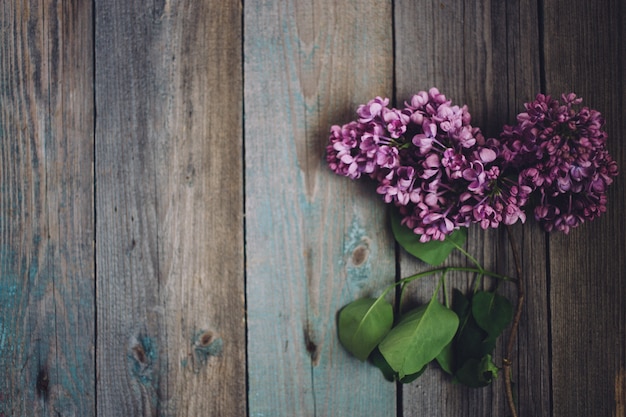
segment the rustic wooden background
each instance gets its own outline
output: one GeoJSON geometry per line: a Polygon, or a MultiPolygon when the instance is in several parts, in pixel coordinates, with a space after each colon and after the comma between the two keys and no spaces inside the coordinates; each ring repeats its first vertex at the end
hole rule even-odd
{"type": "MultiPolygon", "coordinates": [[[[507,416],[501,378],[490,388],[475,390],[455,386],[434,366],[412,385],[398,386],[384,381],[378,370],[347,355],[336,341],[335,312],[343,305],[423,266],[395,251],[382,204],[366,184],[357,184],[329,173],[323,155],[330,125],[352,120],[356,106],[379,94],[401,103],[413,93],[435,85],[458,104],[468,103],[475,124],[494,135],[537,93],[575,92],[606,116],[610,150],[624,172],[626,168],[626,41],[626,7],[621,0],[350,0],[222,1],[218,0],[4,0],[0,12],[0,416],[287,416],[507,416]]],[[[626,183],[622,173],[610,190],[608,214],[565,235],[544,235],[533,222],[513,229],[522,252],[528,298],[515,351],[515,390],[521,416],[626,416],[626,221],[626,183]]],[[[504,234],[471,230],[469,248],[490,267],[509,274],[514,266],[504,234]]],[[[427,283],[413,297],[428,297],[427,283]]]]}

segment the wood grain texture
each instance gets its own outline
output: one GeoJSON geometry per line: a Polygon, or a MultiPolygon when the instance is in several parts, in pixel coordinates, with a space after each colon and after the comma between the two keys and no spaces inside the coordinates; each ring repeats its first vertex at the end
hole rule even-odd
{"type": "Polygon", "coordinates": [[[0,13],[0,197],[0,416],[90,416],[95,412],[94,327],[94,280],[93,141],[92,32],[90,3],[77,1],[17,1],[1,3],[0,13]]]}
{"type": "MultiPolygon", "coordinates": [[[[459,1],[429,2],[398,1],[395,5],[396,39],[396,101],[398,105],[418,91],[435,86],[457,105],[467,104],[472,117],[472,123],[489,136],[497,135],[505,123],[514,123],[516,113],[523,109],[523,103],[534,97],[540,88],[540,71],[539,26],[536,2],[459,1]]],[[[520,253],[526,284],[527,299],[514,353],[514,375],[520,415],[529,416],[544,415],[550,407],[549,346],[545,249],[545,236],[531,220],[525,225],[511,228],[520,253]]],[[[406,415],[436,415],[477,416],[508,415],[503,381],[500,377],[491,387],[477,390],[450,384],[452,380],[436,366],[432,366],[421,378],[403,389],[403,408],[406,415]]],[[[487,268],[511,276],[515,276],[515,267],[506,231],[482,231],[477,225],[470,229],[467,250],[487,268]]],[[[421,303],[428,300],[437,284],[435,278],[414,284],[413,302],[421,303]]],[[[402,251],[400,255],[402,277],[427,268],[402,251]]],[[[472,277],[457,274],[450,276],[454,286],[463,290],[469,290],[472,277]]],[[[495,361],[500,365],[508,333],[506,331],[496,351],[495,361]]],[[[513,285],[503,287],[503,293],[514,303],[517,295],[513,285]]],[[[453,254],[449,264],[460,265],[468,262],[460,254],[453,254]]]]}
{"type": "Polygon", "coordinates": [[[388,232],[384,208],[369,185],[337,177],[326,167],[324,154],[331,124],[343,124],[354,118],[357,105],[377,95],[390,95],[392,91],[392,19],[390,2],[341,2],[319,0],[312,1],[258,2],[246,3],[244,14],[246,182],[246,212],[249,408],[250,416],[306,416],[395,415],[395,385],[385,382],[377,369],[350,356],[339,346],[336,331],[336,312],[345,304],[363,295],[376,296],[395,276],[393,242],[388,232]]]}
{"type": "Polygon", "coordinates": [[[626,234],[626,224],[623,219],[626,196],[626,150],[623,144],[623,137],[626,133],[624,106],[626,102],[626,46],[623,41],[626,31],[626,10],[622,1],[572,2],[550,0],[545,2],[545,62],[546,92],[558,97],[563,92],[573,91],[585,99],[583,103],[601,112],[607,121],[605,128],[609,137],[607,145],[621,171],[608,193],[608,211],[603,216],[572,231],[569,236],[555,235],[550,239],[550,280],[553,365],[554,416],[586,415],[625,416],[626,390],[623,380],[626,364],[626,248],[623,238],[626,234]]]}
{"type": "Polygon", "coordinates": [[[242,416],[246,414],[243,242],[241,27],[241,4],[236,1],[120,1],[96,2],[96,158],[97,196],[98,416],[242,416]]]}
{"type": "MultiPolygon", "coordinates": [[[[426,267],[394,249],[384,207],[368,181],[355,182],[334,175],[325,167],[324,152],[330,126],[354,119],[356,106],[377,95],[391,97],[399,105],[417,91],[436,86],[457,104],[468,104],[475,125],[494,136],[542,89],[554,95],[573,90],[607,118],[608,146],[622,171],[609,191],[608,213],[566,235],[545,235],[532,220],[511,229],[521,252],[527,297],[513,358],[519,416],[625,416],[626,410],[626,223],[622,219],[626,197],[626,150],[620,139],[626,132],[623,108],[626,102],[626,8],[621,0],[531,0],[353,1],[313,0],[256,1],[178,0],[16,0],[0,4],[0,417],[27,416],[384,416],[440,415],[460,417],[507,415],[501,377],[491,388],[472,390],[457,386],[435,365],[411,385],[398,387],[385,381],[377,369],[348,355],[338,343],[335,316],[341,306],[362,296],[375,296],[399,274],[403,277],[426,267]]],[[[506,232],[472,229],[467,247],[487,268],[513,276],[514,266],[506,232]]],[[[409,302],[424,302],[434,289],[435,279],[415,283],[409,302]]],[[[451,280],[463,289],[470,285],[470,278],[458,275],[451,280]]],[[[514,287],[506,286],[505,295],[514,300],[514,287]]],[[[502,360],[503,346],[497,346],[495,360],[502,360]]],[[[466,263],[459,254],[450,263],[466,263]]]]}

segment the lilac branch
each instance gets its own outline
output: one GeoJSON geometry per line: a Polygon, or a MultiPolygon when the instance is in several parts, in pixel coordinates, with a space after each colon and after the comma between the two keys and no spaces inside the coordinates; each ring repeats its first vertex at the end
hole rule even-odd
{"type": "Polygon", "coordinates": [[[525,295],[523,281],[522,270],[519,257],[519,250],[516,244],[512,233],[508,225],[506,228],[510,244],[513,254],[517,278],[514,282],[516,284],[518,296],[517,305],[503,361],[503,365],[505,389],[508,404],[512,417],[518,417],[513,394],[511,381],[512,377],[512,362],[511,358],[515,340],[521,317],[525,295]]]}

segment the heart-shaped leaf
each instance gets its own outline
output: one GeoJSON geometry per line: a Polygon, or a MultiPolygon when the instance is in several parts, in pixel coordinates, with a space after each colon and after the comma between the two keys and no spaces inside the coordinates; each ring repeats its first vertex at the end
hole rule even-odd
{"type": "Polygon", "coordinates": [[[393,370],[397,372],[400,379],[418,372],[439,354],[455,335],[459,322],[457,315],[451,310],[439,303],[434,295],[429,303],[405,315],[400,321],[387,335],[379,345],[380,351],[393,370]]]}
{"type": "Polygon", "coordinates": [[[501,334],[511,321],[513,317],[513,307],[509,301],[504,297],[493,292],[480,291],[476,293],[472,298],[472,314],[478,325],[489,334],[490,337],[495,338],[501,334]]]}
{"type": "Polygon", "coordinates": [[[383,298],[374,299],[370,298],[363,298],[355,301],[347,305],[339,311],[338,322],[338,334],[341,344],[351,353],[359,359],[364,361],[390,330],[393,324],[393,307],[383,298]]]}
{"type": "Polygon", "coordinates": [[[464,245],[467,238],[467,228],[461,228],[448,235],[444,241],[434,240],[427,242],[420,242],[420,235],[416,234],[409,228],[401,224],[400,216],[396,209],[391,209],[391,218],[392,230],[396,240],[406,251],[424,262],[434,266],[440,265],[456,247],[460,247],[464,245]]]}

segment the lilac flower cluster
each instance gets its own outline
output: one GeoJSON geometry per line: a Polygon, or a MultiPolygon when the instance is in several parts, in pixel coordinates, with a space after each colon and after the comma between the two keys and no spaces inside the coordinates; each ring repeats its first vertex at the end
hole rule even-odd
{"type": "Polygon", "coordinates": [[[335,173],[354,179],[366,174],[378,182],[377,192],[382,195],[385,202],[396,204],[403,218],[402,222],[420,236],[423,242],[433,239],[442,240],[456,229],[478,222],[483,228],[496,227],[501,223],[510,224],[526,218],[521,208],[526,202],[531,189],[505,177],[497,141],[485,139],[479,129],[471,126],[471,117],[466,107],[454,106],[436,87],[427,92],[422,91],[412,97],[402,109],[390,108],[388,99],[378,97],[357,109],[358,119],[343,126],[332,126],[326,161],[335,173]]]}
{"type": "Polygon", "coordinates": [[[585,108],[576,113],[570,108],[581,101],[571,94],[563,98],[567,103],[563,106],[549,97],[540,95],[535,102],[526,104],[526,111],[518,116],[518,125],[505,127],[499,139],[485,139],[479,129],[472,126],[467,107],[454,105],[436,88],[414,94],[401,110],[389,107],[389,99],[378,97],[357,108],[358,119],[342,126],[332,126],[327,152],[327,163],[335,173],[355,179],[365,175],[377,181],[377,191],[385,201],[398,207],[403,223],[419,235],[421,241],[442,240],[456,229],[475,223],[486,229],[526,221],[524,207],[533,195],[538,194],[540,202],[535,209],[535,217],[543,222],[547,230],[558,229],[566,232],[586,219],[594,218],[606,209],[605,190],[617,173],[617,168],[604,146],[606,138],[599,113],[585,108]]]}
{"type": "Polygon", "coordinates": [[[606,190],[618,173],[617,165],[606,149],[607,134],[603,130],[604,120],[600,113],[595,110],[584,107],[577,111],[572,107],[583,101],[573,93],[561,96],[563,103],[551,97],[539,94],[533,102],[525,104],[526,111],[517,116],[517,126],[505,126],[500,137],[503,157],[509,163],[519,172],[519,181],[532,189],[537,198],[534,210],[535,218],[540,221],[547,231],[558,230],[566,233],[586,220],[593,220],[606,210],[606,190]]]}

